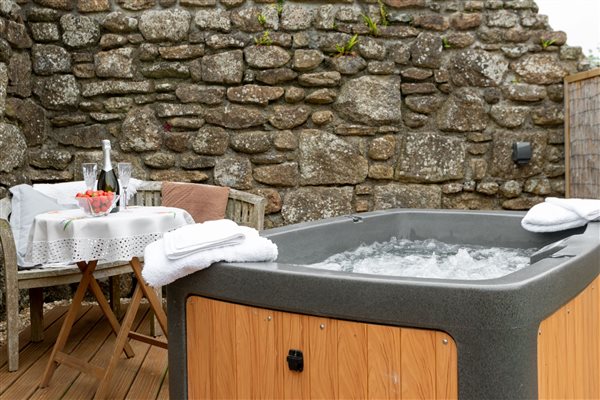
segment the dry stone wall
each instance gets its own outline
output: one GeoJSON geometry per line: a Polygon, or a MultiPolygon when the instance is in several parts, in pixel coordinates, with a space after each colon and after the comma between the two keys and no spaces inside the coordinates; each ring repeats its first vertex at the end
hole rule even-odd
{"type": "Polygon", "coordinates": [[[115,160],[133,162],[136,178],[202,182],[255,192],[268,199],[267,227],[345,214],[394,207],[494,209],[527,209],[547,196],[560,196],[564,193],[563,76],[583,68],[580,48],[566,46],[566,34],[552,30],[532,0],[406,0],[311,2],[256,0],[24,0],[0,2],[0,198],[12,184],[79,179],[81,162],[100,161],[100,140],[111,139],[115,160]],[[517,166],[511,159],[512,142],[529,141],[534,148],[530,164],[517,166]],[[356,34],[357,45],[340,54],[356,34]]]}

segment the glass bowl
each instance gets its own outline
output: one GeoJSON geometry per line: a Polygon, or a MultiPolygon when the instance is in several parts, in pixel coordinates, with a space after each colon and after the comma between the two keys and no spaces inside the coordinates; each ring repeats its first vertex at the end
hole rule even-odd
{"type": "Polygon", "coordinates": [[[106,196],[84,197],[77,197],[76,199],[78,203],[79,208],[83,210],[86,215],[97,217],[106,215],[111,212],[117,203],[120,195],[108,195],[106,196]]]}

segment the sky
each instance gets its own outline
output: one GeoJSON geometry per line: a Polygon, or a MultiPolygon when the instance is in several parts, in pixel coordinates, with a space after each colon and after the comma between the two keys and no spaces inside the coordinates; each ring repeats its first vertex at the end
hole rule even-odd
{"type": "Polygon", "coordinates": [[[567,44],[571,46],[581,46],[585,55],[589,55],[589,50],[593,50],[597,55],[600,51],[596,48],[600,47],[600,0],[535,0],[539,8],[539,13],[547,15],[549,19],[550,26],[555,30],[560,30],[567,33],[567,44]]]}

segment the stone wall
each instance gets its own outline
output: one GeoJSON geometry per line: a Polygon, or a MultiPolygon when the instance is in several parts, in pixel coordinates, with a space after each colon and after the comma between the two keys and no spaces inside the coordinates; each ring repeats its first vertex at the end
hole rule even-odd
{"type": "Polygon", "coordinates": [[[578,69],[581,49],[567,46],[565,33],[552,31],[532,0],[443,1],[429,0],[340,1],[335,3],[256,0],[21,0],[18,6],[2,0],[0,52],[0,198],[6,194],[6,188],[19,183],[64,181],[81,178],[80,163],[100,160],[100,139],[112,140],[115,160],[133,162],[136,178],[202,182],[256,192],[268,198],[267,227],[355,212],[394,207],[497,209],[527,209],[549,195],[562,196],[564,189],[562,78],[578,69]],[[533,143],[531,163],[521,167],[511,161],[511,145],[518,140],[533,143]],[[356,34],[357,44],[340,56],[341,49],[356,34]]]}

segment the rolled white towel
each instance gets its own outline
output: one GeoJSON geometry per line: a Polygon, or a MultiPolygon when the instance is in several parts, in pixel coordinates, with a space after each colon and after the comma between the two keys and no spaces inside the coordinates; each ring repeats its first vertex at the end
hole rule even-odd
{"type": "Polygon", "coordinates": [[[589,221],[592,221],[600,219],[600,200],[588,199],[570,198],[566,199],[562,198],[549,197],[545,199],[546,202],[563,208],[571,211],[575,213],[589,221]]]}
{"type": "MultiPolygon", "coordinates": [[[[166,257],[171,260],[178,259],[199,251],[204,251],[226,246],[229,246],[241,243],[245,239],[244,231],[233,221],[226,219],[209,221],[202,223],[187,225],[167,233],[164,236],[164,248],[166,257]]],[[[256,231],[254,235],[259,235],[256,231]]]]}
{"type": "Polygon", "coordinates": [[[527,213],[521,222],[522,227],[528,231],[537,232],[554,232],[569,229],[586,225],[589,221],[570,210],[554,204],[550,202],[545,202],[533,206],[527,213]]]}
{"type": "Polygon", "coordinates": [[[246,238],[239,244],[192,253],[187,256],[173,260],[167,258],[164,251],[164,239],[160,239],[150,244],[145,248],[144,265],[142,272],[143,277],[150,286],[157,287],[165,285],[199,270],[203,269],[218,261],[233,262],[253,262],[274,261],[278,255],[277,246],[267,238],[259,236],[256,230],[246,227],[239,227],[246,238]]]}

